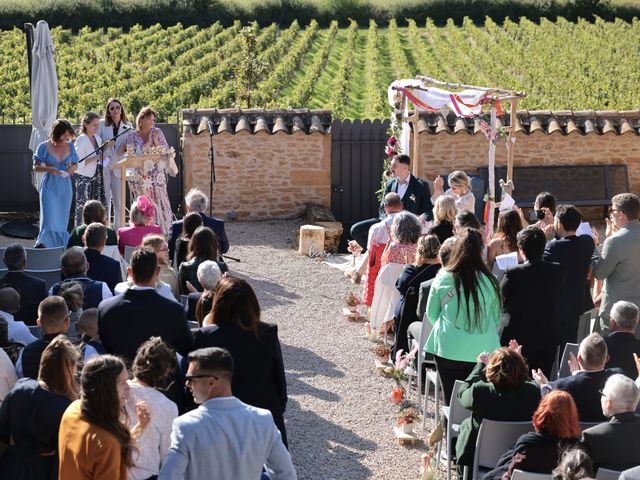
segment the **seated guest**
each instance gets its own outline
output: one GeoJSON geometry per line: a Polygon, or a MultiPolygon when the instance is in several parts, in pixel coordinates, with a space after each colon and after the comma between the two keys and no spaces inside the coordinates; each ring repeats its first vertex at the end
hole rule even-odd
{"type": "Polygon", "coordinates": [[[180,290],[182,295],[187,295],[195,291],[202,292],[203,288],[197,280],[197,270],[199,265],[203,262],[208,260],[217,262],[222,273],[229,271],[227,265],[223,262],[218,261],[219,255],[219,250],[215,233],[207,227],[198,227],[194,233],[189,243],[189,251],[187,257],[187,261],[179,265],[179,274],[180,290]],[[191,288],[187,285],[190,284],[191,288]]]}
{"type": "Polygon", "coordinates": [[[37,317],[37,309],[40,302],[47,296],[46,283],[42,280],[26,274],[24,270],[27,266],[25,249],[21,244],[15,243],[6,247],[3,258],[8,271],[4,276],[0,278],[0,285],[10,284],[19,289],[20,295],[20,306],[18,311],[14,313],[15,319],[31,326],[35,324],[37,317]]]}
{"type": "Polygon", "coordinates": [[[380,272],[376,280],[373,298],[369,316],[372,327],[384,329],[393,325],[395,305],[400,299],[400,293],[395,286],[397,281],[405,266],[415,260],[417,242],[421,234],[421,224],[415,215],[407,211],[402,211],[395,216],[390,231],[391,242],[386,247],[382,255],[380,272]]]}
{"type": "Polygon", "coordinates": [[[99,339],[98,330],[98,313],[97,308],[92,308],[83,311],[79,318],[76,328],[79,336],[78,343],[78,347],[83,358],[86,351],[89,346],[96,350],[98,354],[105,354],[106,352],[102,344],[99,339]]]}
{"type": "Polygon", "coordinates": [[[287,401],[287,392],[283,361],[276,325],[260,322],[261,309],[256,296],[250,285],[244,280],[231,277],[223,277],[217,287],[212,312],[205,319],[205,326],[195,332],[195,348],[220,347],[227,349],[231,353],[236,367],[231,386],[235,396],[247,404],[269,410],[281,434],[283,443],[287,446],[287,438],[283,416],[287,401]]]}
{"type": "Polygon", "coordinates": [[[381,257],[390,239],[390,231],[395,215],[403,210],[403,205],[399,195],[396,193],[392,192],[385,195],[383,202],[383,206],[386,216],[383,220],[373,225],[369,228],[366,248],[368,258],[366,270],[366,283],[365,281],[362,297],[362,303],[370,307],[373,299],[376,279],[381,267],[381,257]]]}
{"type": "Polygon", "coordinates": [[[70,247],[61,257],[61,267],[63,280],[54,284],[49,291],[49,295],[58,295],[63,282],[72,280],[81,284],[84,290],[83,303],[83,308],[95,308],[104,299],[112,297],[113,295],[107,284],[103,281],[93,280],[87,276],[89,265],[82,247],[70,247]]]}
{"type": "Polygon", "coordinates": [[[591,479],[595,477],[593,461],[587,452],[579,446],[569,448],[563,452],[559,463],[552,473],[554,480],[578,480],[591,479]]]}
{"type": "Polygon", "coordinates": [[[453,237],[453,226],[457,212],[454,198],[448,195],[442,195],[434,202],[433,215],[433,225],[428,232],[430,234],[436,235],[441,244],[448,238],[453,237]]]}
{"type": "Polygon", "coordinates": [[[18,380],[15,370],[14,363],[2,347],[7,344],[8,340],[7,336],[8,328],[7,322],[0,318],[0,406],[4,398],[18,380]]]}
{"type": "Polygon", "coordinates": [[[459,236],[463,229],[473,229],[482,232],[483,230],[482,226],[477,218],[473,212],[469,211],[462,211],[457,213],[454,223],[454,227],[453,231],[455,236],[459,236]]]}
{"type": "Polygon", "coordinates": [[[640,465],[640,417],[636,416],[635,412],[640,396],[640,392],[634,381],[623,375],[612,375],[607,380],[601,395],[601,403],[603,414],[611,421],[587,429],[583,432],[582,441],[593,460],[596,468],[604,468],[619,471],[635,467],[640,465]]]}
{"type": "Polygon", "coordinates": [[[161,227],[153,224],[155,217],[155,208],[150,199],[141,194],[131,206],[130,213],[130,222],[131,226],[118,229],[118,247],[121,255],[124,256],[125,252],[125,246],[137,247],[141,245],[143,237],[148,234],[162,234],[161,227]]]}
{"type": "MultiPolygon", "coordinates": [[[[43,337],[28,345],[23,349],[16,363],[16,372],[19,377],[24,377],[37,378],[38,368],[43,352],[53,339],[61,335],[66,336],[69,326],[69,310],[63,298],[58,296],[51,296],[42,301],[39,307],[39,315],[37,323],[43,331],[43,337]]],[[[87,361],[92,357],[97,355],[97,351],[90,347],[86,347],[82,360],[87,361]]]]}
{"type": "Polygon", "coordinates": [[[37,340],[31,333],[26,325],[21,321],[15,320],[14,315],[19,309],[21,297],[16,287],[9,285],[0,286],[0,317],[6,321],[8,326],[8,340],[12,342],[18,342],[27,345],[37,340]]]}
{"type": "Polygon", "coordinates": [[[444,180],[439,174],[434,181],[434,192],[430,201],[435,202],[441,195],[451,196],[455,201],[457,212],[466,211],[475,212],[475,197],[472,191],[472,187],[471,180],[465,172],[457,170],[452,172],[448,176],[448,181],[449,189],[443,190],[444,184],[444,180]]]}
{"type": "Polygon", "coordinates": [[[296,480],[296,473],[289,454],[274,423],[269,411],[247,405],[232,394],[232,380],[234,373],[234,361],[230,353],[223,349],[214,347],[197,350],[188,355],[187,386],[192,392],[195,401],[200,407],[177,418],[174,422],[169,453],[159,475],[159,480],[216,478],[225,479],[259,479],[264,468],[272,480],[296,480]]]}
{"type": "Polygon", "coordinates": [[[509,480],[515,469],[535,473],[550,474],[557,465],[562,451],[574,445],[578,444],[581,432],[576,405],[570,394],[557,390],[544,396],[533,416],[533,424],[535,431],[521,435],[517,441],[514,448],[503,455],[496,468],[484,476],[482,480],[509,480]]]}
{"type": "Polygon", "coordinates": [[[516,211],[511,210],[500,212],[498,218],[497,227],[490,242],[487,247],[487,265],[499,281],[504,273],[498,268],[494,258],[500,255],[509,254],[518,251],[517,240],[517,235],[523,228],[520,216],[516,211]]]}
{"type": "MultiPolygon", "coordinates": [[[[227,253],[229,248],[229,244],[224,227],[224,221],[220,219],[208,216],[204,212],[208,209],[209,199],[200,189],[193,188],[186,194],[185,199],[186,209],[188,213],[195,212],[201,216],[203,222],[203,226],[208,227],[215,233],[218,238],[219,249],[221,254],[227,253]]],[[[172,224],[168,242],[169,250],[169,258],[173,259],[176,246],[176,242],[183,230],[183,221],[181,220],[172,224]]],[[[180,264],[174,263],[176,269],[180,264]]]]}
{"type": "Polygon", "coordinates": [[[132,366],[133,379],[128,381],[130,397],[125,406],[130,428],[134,427],[139,421],[136,406],[140,402],[144,402],[147,406],[150,416],[149,422],[136,440],[132,458],[133,464],[128,470],[128,480],[144,480],[150,478],[157,478],[161,466],[165,461],[170,444],[170,437],[172,429],[172,423],[178,415],[178,409],[175,403],[170,400],[162,393],[168,387],[172,373],[177,369],[176,354],[158,337],[152,337],[142,344],[137,353],[132,366]]]}
{"type": "Polygon", "coordinates": [[[117,245],[117,236],[115,231],[111,228],[107,226],[107,219],[105,206],[97,200],[90,200],[84,204],[82,215],[84,224],[74,228],[71,233],[67,246],[67,249],[77,245],[81,247],[84,245],[83,236],[88,225],[95,222],[103,224],[107,227],[107,234],[106,245],[113,246],[117,245]]]}
{"type": "Polygon", "coordinates": [[[517,245],[521,256],[525,263],[509,268],[506,272],[502,282],[503,306],[503,322],[505,326],[501,336],[501,345],[508,345],[510,340],[514,340],[523,345],[522,353],[532,369],[542,369],[545,375],[550,376],[560,339],[560,325],[556,314],[561,290],[563,286],[563,270],[561,266],[542,259],[546,242],[544,232],[538,228],[530,226],[517,233],[517,245]]]}
{"type": "Polygon", "coordinates": [[[540,387],[543,394],[555,389],[566,391],[572,395],[577,405],[579,416],[581,422],[595,422],[606,421],[600,406],[600,391],[604,386],[606,381],[611,375],[624,372],[618,368],[604,369],[607,358],[607,346],[604,339],[597,333],[592,333],[583,340],[580,344],[577,360],[572,354],[569,363],[573,375],[550,382],[541,370],[532,370],[533,378],[540,387]]]}
{"type": "Polygon", "coordinates": [[[64,299],[69,311],[70,326],[67,332],[67,336],[73,343],[77,340],[79,336],[77,332],[77,323],[83,311],[83,296],[84,294],[82,286],[79,282],[71,281],[67,282],[63,282],[58,295],[64,299]]]}
{"type": "Polygon", "coordinates": [[[595,245],[591,235],[584,235],[576,236],[576,231],[579,227],[582,219],[580,211],[572,205],[560,205],[557,210],[554,220],[555,232],[561,238],[550,241],[545,248],[544,260],[558,263],[564,267],[565,281],[558,306],[558,313],[561,330],[561,344],[568,342],[573,343],[577,341],[579,318],[586,311],[594,307],[587,292],[587,277],[595,245]],[[589,298],[589,304],[585,303],[585,298],[589,298]]]}
{"type": "Polygon", "coordinates": [[[91,279],[105,282],[112,292],[117,284],[122,281],[121,267],[119,262],[107,256],[102,254],[107,236],[107,227],[100,223],[95,222],[88,225],[83,236],[86,247],[84,252],[89,264],[87,275],[91,279]]]}
{"type": "Polygon", "coordinates": [[[637,480],[640,476],[640,466],[638,466],[626,470],[621,473],[619,479],[620,480],[637,480]]]}
{"type": "Polygon", "coordinates": [[[161,296],[155,289],[160,269],[155,252],[147,247],[140,247],[132,253],[128,270],[134,284],[122,294],[104,301],[98,306],[98,322],[100,339],[107,352],[124,357],[128,362],[132,362],[139,347],[152,336],[159,336],[169,345],[184,356],[191,350],[193,338],[188,327],[184,311],[180,304],[161,296]]]}
{"type": "Polygon", "coordinates": [[[457,465],[461,472],[463,466],[472,466],[477,436],[483,419],[502,421],[523,421],[530,420],[540,401],[540,393],[536,384],[529,380],[528,369],[525,359],[515,350],[503,346],[490,354],[484,352],[478,355],[478,362],[459,390],[458,395],[462,405],[473,413],[460,424],[460,432],[456,443],[457,465]]]}
{"type": "Polygon", "coordinates": [[[52,340],[42,354],[36,377],[20,379],[6,397],[0,409],[0,441],[9,446],[0,459],[0,478],[7,479],[52,480],[58,478],[58,430],[64,412],[71,402],[78,398],[78,388],[75,378],[78,355],[76,348],[63,335],[52,340]]]}
{"type": "Polygon", "coordinates": [[[222,275],[217,262],[211,261],[204,261],[198,268],[197,276],[200,283],[204,288],[204,292],[198,292],[189,294],[187,316],[188,320],[197,321],[200,327],[203,325],[204,318],[211,312],[215,291],[222,275]]]}
{"type": "Polygon", "coordinates": [[[440,243],[435,235],[422,235],[418,240],[414,264],[407,265],[397,281],[395,286],[401,295],[394,316],[395,323],[394,328],[395,336],[392,348],[392,359],[400,349],[406,352],[410,350],[407,340],[407,330],[410,324],[418,320],[416,313],[420,287],[421,283],[433,279],[440,268],[438,256],[440,243]]]}
{"type": "Polygon", "coordinates": [[[640,356],[640,341],[635,336],[635,332],[638,324],[639,316],[639,308],[634,304],[627,301],[617,301],[612,307],[610,313],[610,325],[611,333],[605,339],[609,356],[606,365],[607,368],[617,367],[623,370],[624,374],[630,378],[635,380],[638,375],[634,358],[634,353],[640,356]]]}
{"type": "Polygon", "coordinates": [[[191,238],[198,227],[203,226],[203,220],[199,213],[195,212],[186,214],[182,221],[183,225],[183,229],[180,236],[176,241],[175,246],[175,258],[173,259],[173,264],[177,267],[183,262],[185,261],[188,253],[188,246],[191,238]]]}
{"type": "Polygon", "coordinates": [[[144,236],[141,246],[151,248],[156,254],[160,268],[159,280],[168,285],[174,298],[178,301],[180,301],[180,295],[178,279],[175,270],[170,266],[168,255],[168,247],[165,239],[162,235],[152,234],[144,236]]]}

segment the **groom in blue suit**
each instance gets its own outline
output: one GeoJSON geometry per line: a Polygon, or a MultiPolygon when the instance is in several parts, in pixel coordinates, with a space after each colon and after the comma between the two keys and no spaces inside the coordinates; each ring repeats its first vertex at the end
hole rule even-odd
{"type": "MultiPolygon", "coordinates": [[[[393,159],[390,165],[390,169],[394,174],[394,178],[388,180],[385,186],[383,197],[388,193],[393,192],[399,194],[404,204],[404,209],[418,216],[424,215],[427,220],[431,220],[433,207],[431,200],[431,193],[429,187],[425,181],[414,176],[410,172],[410,159],[408,155],[400,154],[393,159]]],[[[368,231],[370,227],[386,216],[382,202],[379,208],[380,218],[361,221],[353,225],[350,231],[352,237],[365,251],[367,248],[368,231]]]]}

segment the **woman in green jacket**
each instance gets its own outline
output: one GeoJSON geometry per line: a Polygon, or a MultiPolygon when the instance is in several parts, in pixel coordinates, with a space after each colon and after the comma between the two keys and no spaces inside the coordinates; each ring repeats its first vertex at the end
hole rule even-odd
{"type": "Polygon", "coordinates": [[[455,380],[464,380],[474,368],[477,356],[484,351],[493,351],[501,346],[497,330],[501,320],[501,305],[499,284],[482,259],[483,243],[482,233],[472,229],[464,229],[459,235],[447,266],[441,269],[435,278],[430,290],[427,305],[427,316],[433,327],[425,346],[425,351],[434,355],[447,405],[448,405],[455,380]]]}

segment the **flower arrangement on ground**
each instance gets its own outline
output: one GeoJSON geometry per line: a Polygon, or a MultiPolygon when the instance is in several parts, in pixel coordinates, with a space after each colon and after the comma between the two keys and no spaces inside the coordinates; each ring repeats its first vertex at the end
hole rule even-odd
{"type": "Polygon", "coordinates": [[[395,381],[397,385],[393,388],[389,398],[392,403],[397,404],[401,403],[404,398],[405,390],[401,383],[406,379],[407,370],[411,369],[410,364],[419,348],[417,346],[408,353],[404,354],[402,349],[398,350],[395,360],[395,364],[390,373],[390,375],[395,381]]]}
{"type": "Polygon", "coordinates": [[[345,303],[347,307],[347,308],[353,312],[357,311],[358,307],[361,303],[361,302],[358,296],[356,295],[351,291],[349,291],[345,296],[345,303]]]}

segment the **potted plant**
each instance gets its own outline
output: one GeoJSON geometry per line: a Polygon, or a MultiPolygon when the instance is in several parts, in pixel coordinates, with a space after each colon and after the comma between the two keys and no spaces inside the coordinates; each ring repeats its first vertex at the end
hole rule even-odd
{"type": "Polygon", "coordinates": [[[413,433],[413,423],[419,419],[419,413],[416,408],[410,406],[401,409],[398,415],[397,420],[397,425],[403,432],[408,434],[413,433]]]}
{"type": "Polygon", "coordinates": [[[405,371],[414,357],[417,351],[417,346],[411,352],[404,354],[402,348],[397,352],[394,367],[391,371],[390,374],[396,382],[396,387],[393,388],[390,397],[390,401],[395,404],[401,403],[404,398],[405,390],[401,383],[405,380],[405,371]]]}
{"type": "Polygon", "coordinates": [[[387,363],[389,359],[390,352],[389,348],[382,344],[376,346],[373,350],[374,353],[381,363],[387,363]]]}
{"type": "Polygon", "coordinates": [[[345,302],[348,309],[352,312],[357,312],[359,306],[361,302],[360,300],[353,292],[349,291],[346,295],[345,298],[345,302]]]}
{"type": "Polygon", "coordinates": [[[394,404],[399,404],[404,400],[405,390],[402,386],[398,385],[397,386],[393,388],[389,397],[390,402],[394,404]]]}

